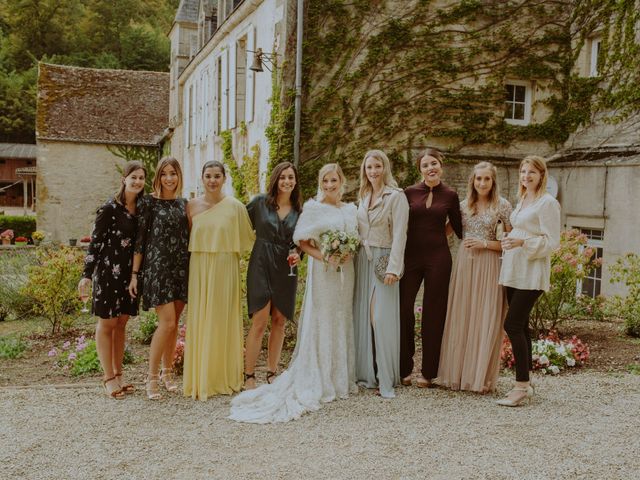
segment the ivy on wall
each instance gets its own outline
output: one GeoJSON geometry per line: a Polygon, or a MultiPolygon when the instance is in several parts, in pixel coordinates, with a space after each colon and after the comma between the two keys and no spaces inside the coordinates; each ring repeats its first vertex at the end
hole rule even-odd
{"type": "Polygon", "coordinates": [[[315,175],[322,164],[335,161],[340,162],[348,177],[355,177],[364,152],[372,148],[384,148],[393,160],[395,172],[403,184],[411,183],[416,177],[410,160],[412,150],[436,142],[454,152],[464,146],[486,144],[508,146],[518,141],[541,141],[559,147],[576,128],[589,122],[600,108],[616,108],[624,115],[621,105],[638,104],[640,82],[629,81],[640,71],[621,68],[625,55],[638,59],[638,43],[632,37],[632,26],[638,24],[638,0],[578,0],[526,0],[507,2],[468,0],[452,2],[446,8],[429,0],[409,0],[401,3],[384,0],[310,0],[306,11],[303,68],[305,86],[302,117],[301,178],[303,185],[315,185],[315,175]],[[611,74],[619,93],[605,92],[599,79],[579,77],[574,69],[581,43],[601,24],[610,25],[604,35],[625,40],[606,59],[603,71],[621,70],[626,73],[611,74]],[[507,79],[532,80],[544,99],[534,102],[534,110],[546,110],[545,121],[524,126],[508,125],[503,119],[505,95],[504,84],[507,79]]]}
{"type": "MultiPolygon", "coordinates": [[[[233,153],[233,136],[231,130],[221,131],[222,143],[223,163],[228,168],[234,190],[237,198],[244,203],[248,203],[251,196],[259,193],[259,173],[260,147],[258,143],[252,146],[250,150],[251,154],[244,154],[242,158],[242,163],[238,164],[233,153]]],[[[239,134],[246,136],[246,129],[242,133],[242,127],[239,134]]]]}
{"type": "Polygon", "coordinates": [[[269,178],[272,170],[277,164],[287,161],[293,162],[293,151],[294,137],[293,132],[294,110],[294,106],[292,102],[295,92],[289,89],[283,90],[283,84],[280,72],[284,71],[285,65],[281,65],[279,70],[277,57],[274,57],[272,75],[272,92],[269,101],[271,105],[270,118],[269,124],[265,130],[265,135],[269,144],[269,160],[266,173],[267,178],[269,178]]]}

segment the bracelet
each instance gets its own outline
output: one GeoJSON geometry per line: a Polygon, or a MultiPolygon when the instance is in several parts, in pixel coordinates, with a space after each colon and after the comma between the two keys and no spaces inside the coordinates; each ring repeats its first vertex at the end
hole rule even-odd
{"type": "Polygon", "coordinates": [[[131,272],[132,276],[134,275],[138,276],[136,275],[140,272],[136,271],[133,271],[131,272]]]}

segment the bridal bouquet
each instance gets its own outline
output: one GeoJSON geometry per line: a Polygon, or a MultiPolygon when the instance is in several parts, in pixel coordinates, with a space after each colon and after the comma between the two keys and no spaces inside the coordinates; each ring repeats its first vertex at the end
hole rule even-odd
{"type": "MultiPolygon", "coordinates": [[[[324,232],[320,236],[320,250],[323,256],[324,261],[326,265],[330,257],[338,257],[341,264],[349,255],[353,255],[357,250],[360,243],[357,233],[349,233],[344,231],[334,230],[324,232]]],[[[337,266],[337,271],[341,272],[341,267],[337,266]]]]}

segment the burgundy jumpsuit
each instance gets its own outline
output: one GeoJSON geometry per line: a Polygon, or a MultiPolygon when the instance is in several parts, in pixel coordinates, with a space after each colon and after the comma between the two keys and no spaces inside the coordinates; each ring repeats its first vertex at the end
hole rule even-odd
{"type": "Polygon", "coordinates": [[[405,271],[400,283],[400,316],[401,328],[400,373],[402,378],[409,376],[413,372],[415,347],[414,333],[415,327],[415,315],[414,308],[415,300],[421,284],[424,279],[424,291],[421,335],[422,339],[422,366],[421,371],[424,378],[429,379],[437,377],[441,345],[446,315],[449,283],[452,266],[452,260],[445,231],[447,217],[457,236],[462,238],[462,223],[459,200],[457,193],[442,183],[432,188],[422,182],[406,189],[405,194],[409,202],[410,208],[405,256],[405,271]],[[433,192],[431,207],[427,208],[426,202],[430,192],[433,192]]]}

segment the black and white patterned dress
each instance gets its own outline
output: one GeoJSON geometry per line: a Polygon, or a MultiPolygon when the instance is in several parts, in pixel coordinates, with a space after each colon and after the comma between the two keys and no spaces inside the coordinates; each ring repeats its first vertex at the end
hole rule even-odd
{"type": "Polygon", "coordinates": [[[131,276],[133,251],[137,227],[137,219],[135,215],[131,215],[125,207],[111,199],[98,209],[94,229],[92,233],[90,246],[85,261],[83,277],[92,279],[93,285],[92,313],[104,319],[126,314],[131,315],[136,315],[138,310],[138,301],[131,298],[128,291],[128,287],[131,276]]]}
{"type": "Polygon", "coordinates": [[[134,252],[143,254],[143,265],[141,271],[143,283],[142,292],[142,305],[144,310],[178,300],[187,302],[188,271],[189,259],[188,245],[189,241],[189,232],[186,211],[187,200],[183,198],[171,199],[159,199],[146,194],[138,203],[138,229],[134,252]]]}

